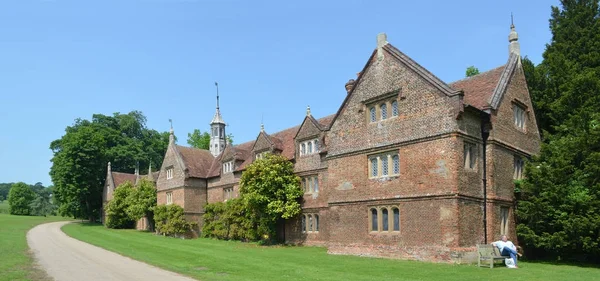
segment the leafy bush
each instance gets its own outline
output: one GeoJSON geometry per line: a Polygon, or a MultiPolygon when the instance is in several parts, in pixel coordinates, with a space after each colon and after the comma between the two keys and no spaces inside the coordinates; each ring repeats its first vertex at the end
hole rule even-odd
{"type": "Polygon", "coordinates": [[[111,228],[119,229],[130,228],[134,228],[136,221],[132,219],[127,215],[126,211],[129,206],[129,202],[128,198],[134,190],[133,184],[131,182],[127,181],[116,188],[114,192],[113,199],[109,201],[106,209],[106,227],[111,228]]]}
{"type": "Polygon", "coordinates": [[[35,192],[31,188],[30,186],[22,182],[12,184],[12,187],[9,192],[8,203],[9,201],[9,213],[13,215],[30,215],[31,211],[30,204],[32,203],[36,196],[35,192]]]}
{"type": "Polygon", "coordinates": [[[125,210],[128,217],[132,220],[137,221],[142,218],[146,217],[149,223],[150,231],[154,231],[154,209],[156,206],[157,197],[156,194],[156,189],[153,184],[153,183],[145,179],[142,179],[136,188],[134,188],[127,198],[127,206],[125,210]]]}
{"type": "Polygon", "coordinates": [[[169,236],[182,237],[185,235],[190,233],[197,225],[197,224],[193,222],[186,222],[184,215],[184,211],[182,207],[178,205],[159,205],[155,207],[154,213],[155,225],[157,233],[169,236]]]}
{"type": "Polygon", "coordinates": [[[33,215],[42,216],[47,217],[45,216],[52,214],[56,210],[56,206],[52,203],[51,198],[51,192],[47,189],[42,189],[37,192],[35,199],[30,203],[31,213],[33,215]]]}
{"type": "Polygon", "coordinates": [[[247,215],[246,207],[241,199],[232,199],[224,203],[222,202],[213,203],[205,205],[204,224],[202,230],[202,236],[207,237],[230,240],[257,240],[258,238],[251,229],[252,222],[247,215]]]}

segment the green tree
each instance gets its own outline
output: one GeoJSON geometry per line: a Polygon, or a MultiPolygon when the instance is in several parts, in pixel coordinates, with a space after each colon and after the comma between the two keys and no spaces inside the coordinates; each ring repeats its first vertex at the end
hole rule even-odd
{"type": "Polygon", "coordinates": [[[196,223],[186,221],[183,208],[178,205],[173,204],[169,205],[159,205],[155,207],[156,233],[170,236],[181,237],[186,235],[190,233],[193,229],[197,227],[196,223]]]}
{"type": "Polygon", "coordinates": [[[0,183],[0,196],[1,196],[6,199],[8,198],[9,191],[11,188],[13,184],[14,183],[0,183]]]}
{"type": "MultiPolygon", "coordinates": [[[[211,137],[208,131],[203,133],[198,129],[194,129],[193,133],[188,133],[188,136],[187,143],[192,147],[200,149],[209,150],[210,148],[210,139],[211,137]]],[[[230,144],[233,144],[233,136],[231,133],[227,135],[227,138],[230,144]]]]}
{"type": "Polygon", "coordinates": [[[134,221],[137,221],[145,216],[147,218],[150,229],[150,231],[154,231],[154,209],[155,209],[157,200],[156,189],[153,184],[153,183],[143,178],[139,184],[129,195],[127,199],[127,203],[126,212],[129,218],[134,221]]]}
{"type": "Polygon", "coordinates": [[[31,211],[30,204],[34,199],[36,195],[29,185],[22,182],[20,182],[12,185],[10,190],[8,199],[9,205],[9,213],[13,215],[30,215],[31,211]]]}
{"type": "Polygon", "coordinates": [[[36,193],[36,198],[30,203],[31,215],[43,216],[45,217],[50,214],[55,210],[55,207],[51,200],[51,191],[47,189],[42,189],[36,193]]]}
{"type": "Polygon", "coordinates": [[[544,141],[540,155],[533,158],[526,168],[527,177],[521,185],[517,213],[518,221],[517,230],[520,240],[526,245],[528,254],[536,257],[600,261],[600,112],[600,46],[600,13],[598,1],[582,0],[562,0],[562,8],[552,7],[550,26],[553,36],[543,55],[544,61],[538,66],[524,65],[533,100],[535,109],[540,111],[544,134],[544,141]]]}
{"type": "Polygon", "coordinates": [[[114,113],[112,117],[100,114],[94,114],[91,120],[77,119],[74,125],[67,127],[65,135],[51,143],[50,147],[54,154],[50,174],[55,187],[54,191],[55,197],[59,205],[59,213],[63,215],[84,218],[94,221],[99,218],[101,206],[101,195],[106,175],[106,165],[110,160],[112,171],[132,172],[138,162],[141,167],[148,167],[151,162],[153,167],[160,167],[168,144],[169,132],[160,133],[146,128],[146,119],[142,113],[137,111],[133,111],[127,114],[114,113]]]}
{"type": "Polygon", "coordinates": [[[301,211],[300,200],[304,194],[300,186],[300,178],[294,174],[293,164],[284,157],[280,155],[269,154],[264,158],[256,161],[249,165],[242,175],[240,181],[240,196],[246,205],[248,216],[252,223],[250,234],[255,239],[260,239],[272,241],[275,236],[277,223],[285,219],[289,219],[299,215],[301,211]]]}
{"type": "Polygon", "coordinates": [[[106,207],[106,227],[111,228],[121,229],[128,228],[134,228],[136,221],[131,218],[127,213],[127,209],[129,208],[129,199],[131,195],[134,191],[134,187],[132,183],[127,181],[119,186],[114,190],[113,199],[109,201],[106,207]]]}
{"type": "Polygon", "coordinates": [[[479,69],[473,66],[469,66],[466,70],[466,77],[469,77],[474,76],[480,74],[480,73],[479,69]]]}

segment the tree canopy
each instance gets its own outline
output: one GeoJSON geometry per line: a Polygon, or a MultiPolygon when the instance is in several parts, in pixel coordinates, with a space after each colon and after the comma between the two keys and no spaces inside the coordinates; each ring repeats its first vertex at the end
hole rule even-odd
{"type": "Polygon", "coordinates": [[[31,210],[30,205],[36,197],[36,193],[32,189],[30,186],[22,182],[12,184],[12,188],[10,190],[8,199],[9,207],[9,213],[13,215],[28,215],[32,214],[31,210]]]}
{"type": "Polygon", "coordinates": [[[478,74],[480,74],[480,73],[479,69],[473,66],[469,66],[466,70],[466,77],[469,77],[474,76],[478,74]]]}
{"type": "Polygon", "coordinates": [[[526,59],[523,63],[535,110],[544,139],[540,155],[533,158],[526,168],[527,178],[521,183],[517,210],[518,224],[517,229],[520,241],[524,242],[531,256],[538,257],[600,261],[600,111],[600,16],[598,0],[563,0],[560,7],[553,7],[550,22],[552,38],[543,55],[544,61],[536,67],[526,59]]]}
{"type": "Polygon", "coordinates": [[[82,218],[87,218],[93,221],[99,218],[102,201],[101,196],[106,176],[107,164],[110,160],[112,171],[133,172],[138,162],[143,173],[151,163],[153,167],[160,167],[168,144],[169,132],[160,132],[146,128],[146,117],[140,111],[133,111],[126,114],[115,113],[111,116],[99,114],[94,114],[91,120],[77,119],[73,125],[67,127],[65,135],[50,144],[50,148],[53,152],[52,165],[50,174],[55,187],[55,195],[59,203],[59,214],[82,218]]]}

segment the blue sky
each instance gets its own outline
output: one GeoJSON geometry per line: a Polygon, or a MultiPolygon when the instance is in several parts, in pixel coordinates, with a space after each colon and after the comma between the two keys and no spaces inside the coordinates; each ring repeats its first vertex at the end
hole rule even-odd
{"type": "Polygon", "coordinates": [[[196,128],[206,131],[215,109],[215,81],[219,81],[222,113],[236,144],[257,137],[263,115],[266,132],[272,133],[299,124],[305,115],[306,106],[310,105],[313,116],[320,117],[335,113],[346,95],[344,84],[361,70],[376,45],[376,34],[387,32],[388,41],[447,83],[463,78],[466,67],[473,65],[484,71],[504,64],[508,57],[509,14],[514,13],[522,53],[537,63],[551,37],[548,25],[551,5],[558,5],[560,1],[343,1],[166,1],[0,1],[0,182],[51,183],[49,172],[52,154],[48,144],[64,135],[64,129],[78,118],[90,119],[93,113],[109,114],[139,110],[146,114],[148,127],[167,132],[171,118],[180,144],[186,145],[187,133],[196,128]]]}

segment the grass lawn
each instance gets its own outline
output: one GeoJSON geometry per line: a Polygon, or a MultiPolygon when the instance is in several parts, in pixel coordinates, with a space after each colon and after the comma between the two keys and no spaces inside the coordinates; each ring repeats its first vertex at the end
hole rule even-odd
{"type": "Polygon", "coordinates": [[[27,280],[39,280],[44,278],[45,274],[33,267],[33,259],[29,254],[26,239],[26,234],[28,230],[39,224],[54,221],[65,220],[67,218],[57,217],[16,216],[5,214],[0,214],[0,281],[27,280]]]}
{"type": "Polygon", "coordinates": [[[508,269],[502,266],[492,269],[466,265],[437,264],[413,261],[405,261],[348,256],[328,255],[326,249],[318,247],[262,247],[255,244],[207,239],[185,240],[159,236],[150,233],[131,230],[111,230],[99,225],[82,224],[78,223],[64,226],[62,231],[75,238],[159,267],[197,278],[204,281],[217,280],[283,280],[287,281],[298,280],[503,280],[591,280],[600,278],[600,269],[570,266],[535,263],[520,263],[520,269],[508,269]]]}

